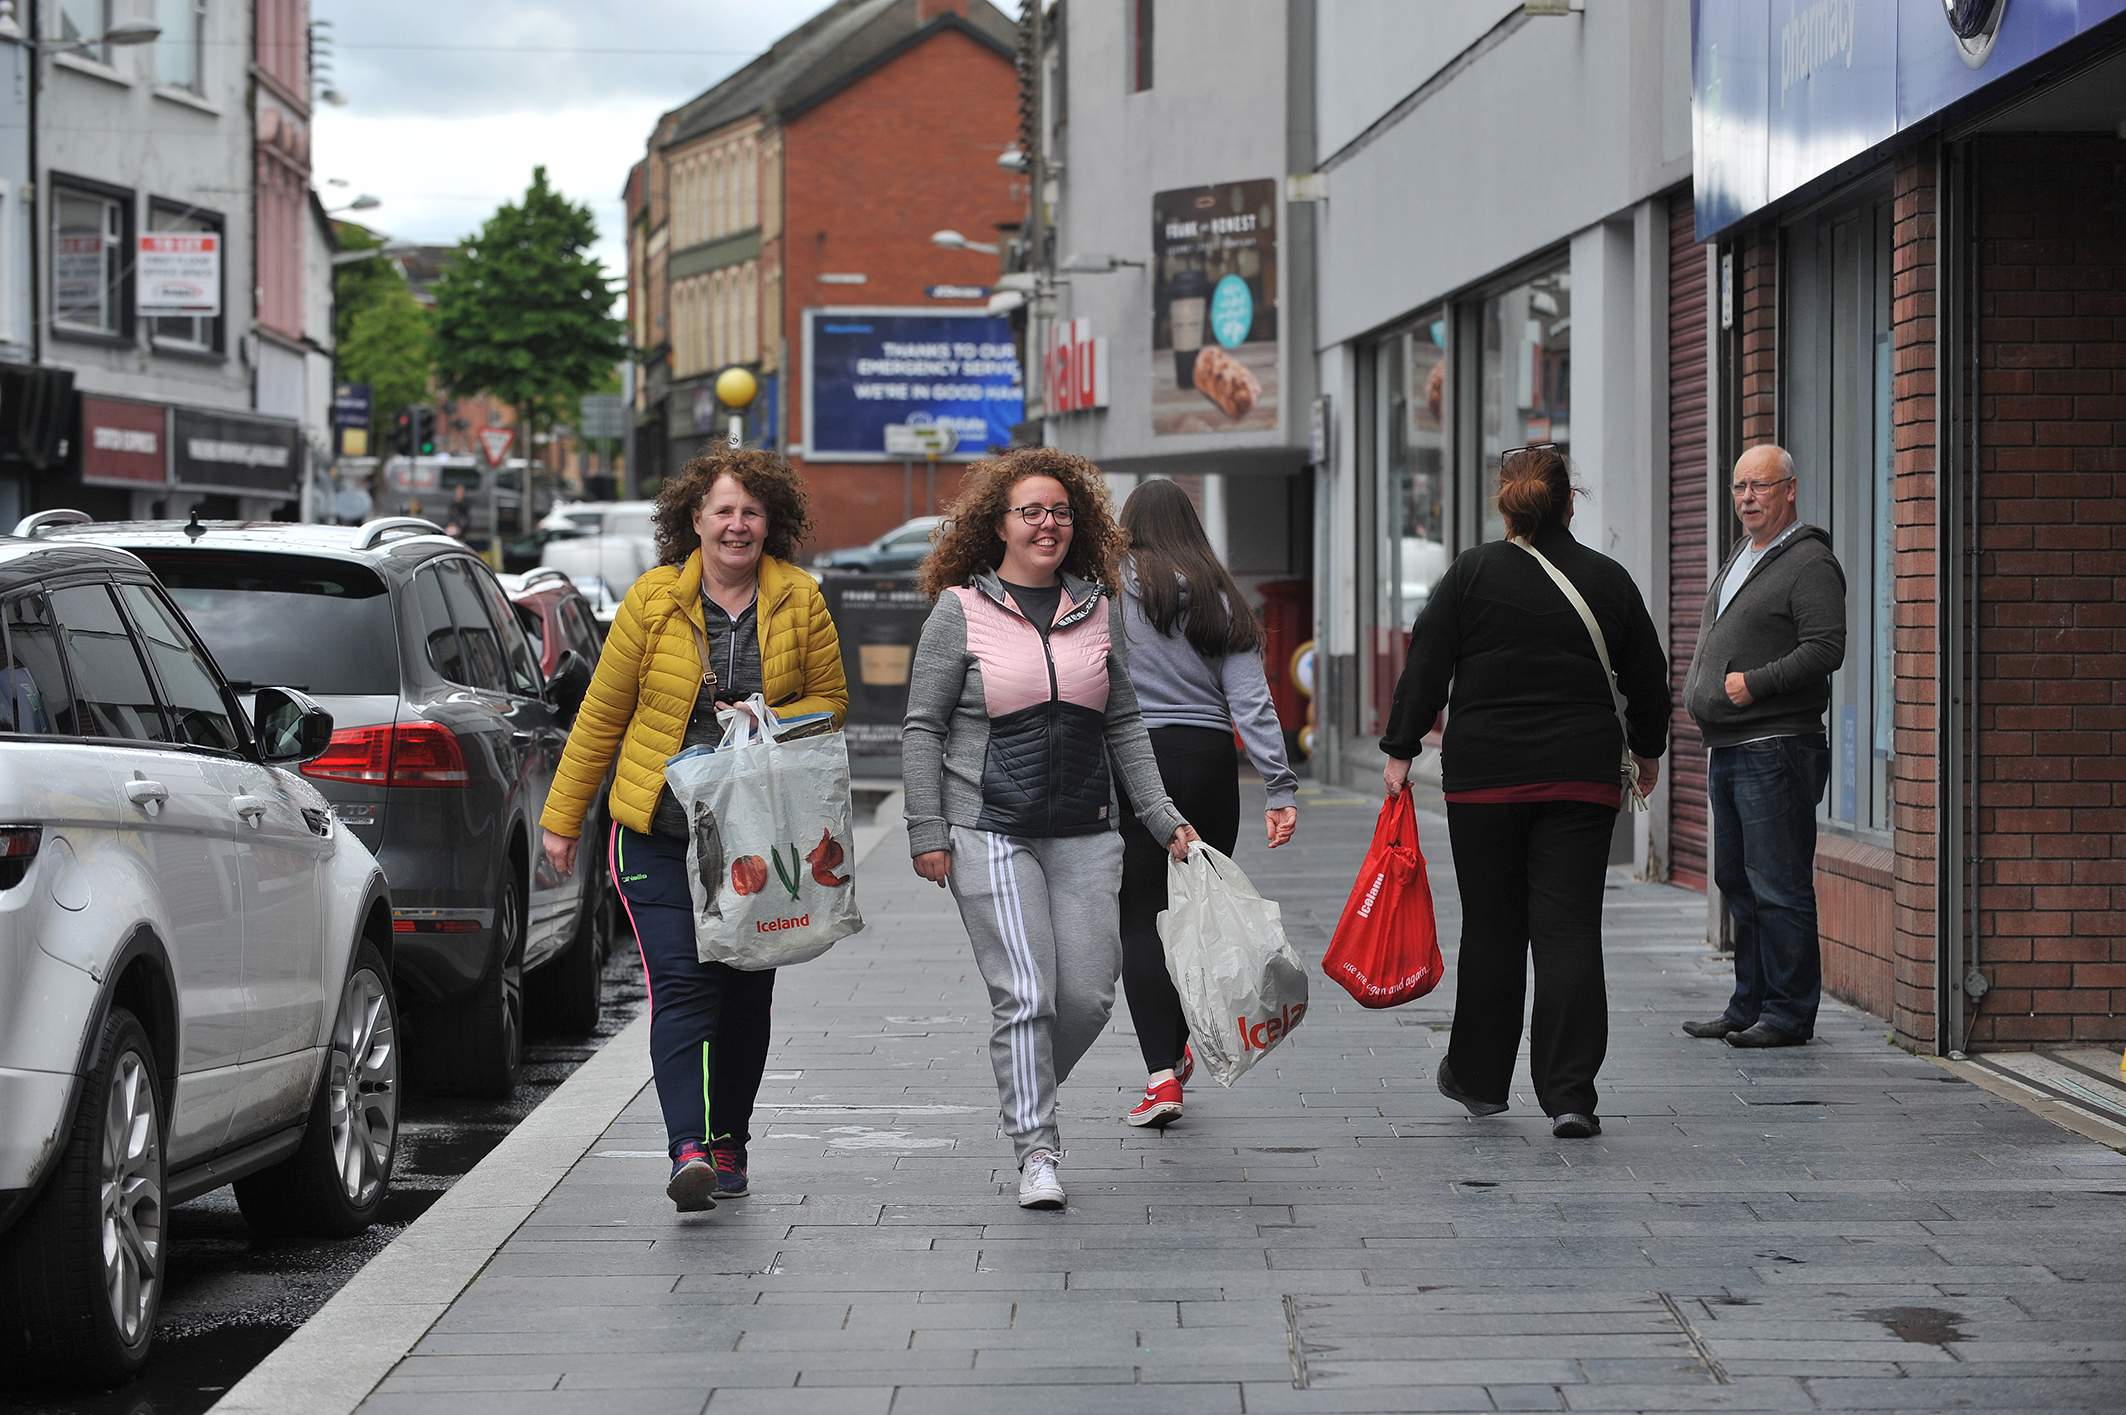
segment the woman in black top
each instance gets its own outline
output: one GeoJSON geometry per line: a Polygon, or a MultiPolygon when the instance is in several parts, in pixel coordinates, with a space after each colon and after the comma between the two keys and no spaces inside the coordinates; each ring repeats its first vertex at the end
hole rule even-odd
{"type": "MultiPolygon", "coordinates": [[[[1595,1078],[1606,1052],[1607,1029],[1600,932],[1604,881],[1621,793],[1622,737],[1615,704],[1586,623],[1536,557],[1511,540],[1480,545],[1457,558],[1419,616],[1382,745],[1388,794],[1404,790],[1411,763],[1443,706],[1449,710],[1441,757],[1452,847],[1464,913],[1456,1007],[1449,1049],[1436,1074],[1440,1091],[1481,1117],[1505,1111],[1519,1039],[1530,945],[1537,984],[1529,1038],[1536,1096],[1561,1139],[1599,1134],[1595,1078]]],[[[1595,615],[1617,676],[1641,789],[1651,790],[1665,746],[1671,703],[1665,655],[1640,592],[1624,567],[1575,541],[1568,528],[1573,510],[1569,468],[1555,447],[1509,452],[1501,468],[1498,501],[1510,537],[1530,543],[1571,582],[1595,615]]]]}

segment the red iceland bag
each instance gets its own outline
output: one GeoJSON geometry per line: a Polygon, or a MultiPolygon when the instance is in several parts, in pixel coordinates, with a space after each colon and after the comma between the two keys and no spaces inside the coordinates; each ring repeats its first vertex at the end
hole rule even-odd
{"type": "Polygon", "coordinates": [[[1325,973],[1368,1009],[1390,1008],[1425,996],[1439,984],[1444,970],[1427,870],[1419,844],[1411,793],[1406,789],[1384,802],[1367,857],[1322,963],[1325,973]]]}

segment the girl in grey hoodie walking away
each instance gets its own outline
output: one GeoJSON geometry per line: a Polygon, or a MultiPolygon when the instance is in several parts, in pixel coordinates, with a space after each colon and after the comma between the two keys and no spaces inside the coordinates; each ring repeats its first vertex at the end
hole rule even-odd
{"type": "Polygon", "coordinates": [[[1004,1124],[1020,1162],[1020,1206],[1055,1210],[1066,1201],[1057,1173],[1056,1089],[1107,1024],[1121,965],[1118,900],[1123,852],[1113,778],[1119,775],[1146,826],[1180,859],[1197,836],[1166,796],[1131,685],[1121,612],[1113,599],[1121,541],[1097,467],[1053,448],[1021,448],[974,465],[919,578],[935,605],[913,659],[903,741],[906,822],[917,873],[953,892],[992,1000],[991,1052],[1004,1124]]]}
{"type": "MultiPolygon", "coordinates": [[[[1230,855],[1237,841],[1240,813],[1235,728],[1267,788],[1266,835],[1271,849],[1289,841],[1296,824],[1296,784],[1265,676],[1262,627],[1235,581],[1218,560],[1187,494],[1171,480],[1147,480],[1130,495],[1121,516],[1132,546],[1122,570],[1131,675],[1165,789],[1212,847],[1230,855]]],[[[1144,1096],[1124,1117],[1132,1125],[1164,1128],[1183,1114],[1183,1086],[1193,1069],[1186,1024],[1155,924],[1169,897],[1165,854],[1137,818],[1125,814],[1122,910],[1123,980],[1149,1079],[1144,1096]]]]}

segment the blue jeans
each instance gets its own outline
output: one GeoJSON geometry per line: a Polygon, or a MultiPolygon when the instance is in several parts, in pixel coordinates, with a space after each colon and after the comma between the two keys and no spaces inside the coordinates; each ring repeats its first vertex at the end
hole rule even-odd
{"type": "Polygon", "coordinates": [[[1782,737],[1709,750],[1708,780],[1715,855],[1714,874],[1733,922],[1736,990],[1725,1011],[1727,1020],[1744,1027],[1760,1021],[1802,1038],[1812,1037],[1822,989],[1817,902],[1813,879],[1816,813],[1829,777],[1829,751],[1821,737],[1782,737]]]}
{"type": "Polygon", "coordinates": [[[687,869],[687,842],[639,832],[615,824],[610,856],[616,882],[632,921],[644,966],[652,1016],[650,1046],[656,1086],[668,1133],[668,1150],[675,1160],[687,1145],[744,1147],[750,1142],[750,1120],[771,1040],[770,1014],[776,971],[744,971],[698,958],[687,869]]]}

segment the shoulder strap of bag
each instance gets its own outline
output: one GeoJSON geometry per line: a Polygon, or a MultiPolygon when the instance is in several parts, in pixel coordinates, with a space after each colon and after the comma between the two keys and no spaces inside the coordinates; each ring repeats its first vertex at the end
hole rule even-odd
{"type": "Polygon", "coordinates": [[[1626,727],[1626,740],[1628,746],[1628,726],[1625,722],[1625,700],[1618,689],[1603,635],[1589,606],[1569,579],[1525,538],[1514,537],[1509,541],[1531,555],[1559,588],[1576,611],[1590,635],[1612,696],[1613,704],[1621,725],[1626,727]]]}

